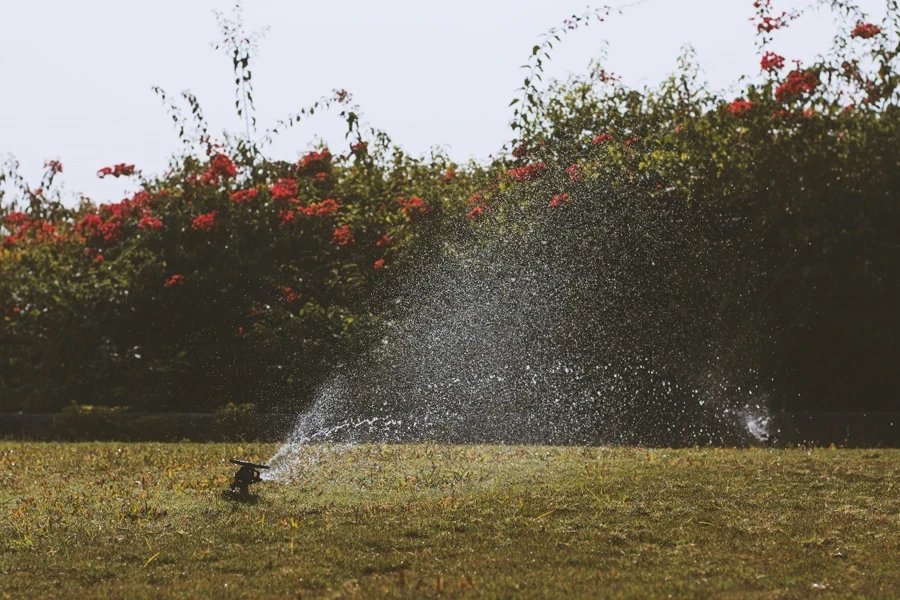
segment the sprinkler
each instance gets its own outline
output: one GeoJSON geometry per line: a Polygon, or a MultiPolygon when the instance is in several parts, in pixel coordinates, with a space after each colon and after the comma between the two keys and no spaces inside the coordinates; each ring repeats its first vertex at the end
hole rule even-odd
{"type": "Polygon", "coordinates": [[[232,493],[237,491],[243,496],[247,496],[250,485],[262,481],[259,470],[271,468],[267,465],[262,465],[236,459],[232,458],[230,462],[237,465],[240,465],[240,469],[235,473],[233,481],[230,486],[232,493]]]}

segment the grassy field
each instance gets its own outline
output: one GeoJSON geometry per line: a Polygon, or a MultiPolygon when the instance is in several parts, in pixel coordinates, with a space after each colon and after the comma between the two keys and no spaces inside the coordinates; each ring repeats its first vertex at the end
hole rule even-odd
{"type": "Polygon", "coordinates": [[[303,451],[301,470],[290,480],[258,484],[256,500],[237,502],[221,495],[234,469],[223,461],[234,455],[265,460],[277,449],[271,445],[185,444],[40,444],[0,442],[0,598],[282,597],[563,597],[714,597],[759,598],[900,597],[900,450],[665,450],[491,446],[385,446],[317,447],[303,451]]]}

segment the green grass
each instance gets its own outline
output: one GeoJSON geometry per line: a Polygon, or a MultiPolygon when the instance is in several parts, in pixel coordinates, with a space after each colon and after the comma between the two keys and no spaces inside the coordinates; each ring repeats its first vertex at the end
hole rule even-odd
{"type": "Polygon", "coordinates": [[[0,442],[0,598],[282,597],[714,597],[753,598],[898,597],[900,587],[900,450],[663,450],[489,446],[383,446],[319,447],[306,451],[308,466],[291,481],[259,484],[257,502],[239,503],[221,496],[234,469],[223,461],[232,455],[267,460],[276,446],[220,444],[41,444],[0,442]]]}

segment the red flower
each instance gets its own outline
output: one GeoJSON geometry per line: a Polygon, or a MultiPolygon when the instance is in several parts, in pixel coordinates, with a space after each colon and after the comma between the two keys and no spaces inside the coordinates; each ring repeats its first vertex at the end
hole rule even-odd
{"type": "Polygon", "coordinates": [[[579,164],[571,164],[566,170],[566,172],[569,176],[569,182],[573,184],[578,183],[582,183],[583,179],[581,172],[582,166],[579,164]]]}
{"type": "Polygon", "coordinates": [[[330,164],[332,156],[327,148],[320,151],[308,153],[302,157],[298,164],[298,169],[303,170],[312,170],[319,171],[326,170],[330,164]]]}
{"type": "Polygon", "coordinates": [[[279,213],[280,222],[281,226],[291,223],[295,221],[296,214],[294,210],[286,210],[288,211],[283,211],[279,213]]]}
{"type": "Polygon", "coordinates": [[[775,94],[776,100],[780,102],[792,100],[804,94],[810,94],[815,90],[819,83],[819,77],[813,72],[796,69],[790,72],[785,81],[776,90],[775,94]]]}
{"type": "Polygon", "coordinates": [[[379,269],[383,267],[385,263],[385,260],[386,259],[382,258],[375,261],[373,266],[375,269],[379,269]]]}
{"type": "Polygon", "coordinates": [[[319,203],[311,203],[308,207],[299,209],[299,212],[308,216],[327,216],[333,214],[339,210],[340,206],[339,202],[334,199],[326,199],[319,203]]]}
{"type": "Polygon", "coordinates": [[[26,224],[30,222],[28,215],[22,212],[10,212],[6,217],[6,223],[12,227],[18,227],[22,225],[26,224]]]}
{"type": "Polygon", "coordinates": [[[258,195],[258,190],[253,188],[249,189],[243,190],[233,193],[231,196],[231,200],[236,203],[248,203],[254,198],[258,195]]]}
{"type": "Polygon", "coordinates": [[[315,207],[315,214],[319,216],[325,216],[330,215],[338,211],[340,207],[340,205],[336,199],[325,199],[320,203],[311,205],[311,208],[315,207]]]}
{"type": "Polygon", "coordinates": [[[383,235],[376,243],[376,247],[383,247],[391,244],[392,240],[387,235],[383,235]]]}
{"type": "Polygon", "coordinates": [[[97,172],[98,178],[103,178],[110,175],[115,177],[126,176],[132,176],[135,172],[135,165],[129,165],[121,163],[111,167],[104,167],[97,172]]]}
{"type": "Polygon", "coordinates": [[[316,173],[313,177],[313,181],[316,183],[324,183],[327,181],[328,173],[326,172],[318,172],[320,173],[316,173]]]}
{"type": "Polygon", "coordinates": [[[513,181],[532,181],[541,177],[544,173],[547,167],[546,163],[542,162],[527,165],[523,167],[512,169],[507,173],[513,181]]]}
{"type": "Polygon", "coordinates": [[[345,246],[354,243],[355,239],[348,225],[344,225],[333,232],[333,237],[332,242],[341,246],[345,246]]]}
{"type": "Polygon", "coordinates": [[[235,177],[237,173],[236,167],[231,159],[226,154],[218,153],[211,157],[208,169],[201,179],[202,183],[209,184],[216,184],[222,179],[227,179],[235,177]]]}
{"type": "Polygon", "coordinates": [[[675,128],[675,132],[678,133],[682,132],[684,128],[684,126],[682,125],[677,125],[675,128]]]}
{"type": "Polygon", "coordinates": [[[604,133],[594,137],[591,141],[592,145],[597,146],[602,144],[613,139],[612,135],[608,133],[604,133]]]}
{"type": "Polygon", "coordinates": [[[184,276],[179,274],[175,274],[170,277],[164,284],[164,288],[170,288],[177,285],[179,286],[183,285],[184,281],[184,276]]]}
{"type": "Polygon", "coordinates": [[[366,154],[367,150],[368,143],[362,141],[351,145],[351,151],[355,154],[366,154]]]}
{"type": "Polygon", "coordinates": [[[98,254],[95,258],[93,262],[98,265],[103,263],[104,259],[103,255],[102,254],[98,254]]]}
{"type": "Polygon", "coordinates": [[[457,176],[457,172],[456,171],[451,169],[452,170],[447,170],[444,176],[444,179],[445,183],[448,183],[457,176]]]}
{"type": "Polygon", "coordinates": [[[485,198],[481,195],[483,194],[475,193],[467,199],[467,203],[470,204],[478,204],[483,203],[484,199],[485,198]]]}
{"type": "Polygon", "coordinates": [[[752,101],[741,99],[736,99],[730,104],[725,106],[725,111],[736,116],[742,116],[751,110],[754,104],[752,101]]]}
{"type": "Polygon", "coordinates": [[[287,304],[294,304],[300,301],[302,297],[300,294],[289,287],[281,288],[282,292],[280,296],[281,301],[287,304]]]}
{"type": "Polygon", "coordinates": [[[20,312],[20,307],[16,306],[12,308],[12,312],[15,314],[21,313],[20,312]]]}
{"type": "Polygon", "coordinates": [[[238,326],[235,331],[235,335],[239,337],[243,336],[245,331],[243,326],[238,326]]]}
{"type": "Polygon", "coordinates": [[[632,145],[638,141],[640,139],[636,136],[629,139],[624,142],[625,146],[628,147],[632,145]]]}
{"type": "Polygon", "coordinates": [[[149,229],[154,230],[159,229],[162,225],[162,221],[156,218],[149,215],[145,215],[139,222],[139,227],[143,229],[149,229]]]}
{"type": "Polygon", "coordinates": [[[470,220],[474,219],[483,215],[484,211],[484,205],[474,206],[467,214],[465,218],[470,220]]]}
{"type": "Polygon", "coordinates": [[[292,179],[280,179],[277,183],[271,186],[270,191],[274,200],[280,200],[292,198],[296,196],[298,189],[296,181],[292,179]]]}
{"type": "Polygon", "coordinates": [[[568,203],[569,201],[569,197],[567,193],[560,193],[562,194],[555,195],[547,205],[548,208],[556,208],[568,203]]]}
{"type": "Polygon", "coordinates": [[[528,155],[528,149],[527,144],[523,143],[513,149],[512,154],[513,158],[522,158],[528,155]]]}
{"type": "Polygon", "coordinates": [[[859,22],[851,32],[849,37],[854,38],[869,39],[878,35],[882,32],[881,27],[870,23],[865,23],[859,22]]]}
{"type": "Polygon", "coordinates": [[[785,63],[785,58],[773,52],[768,52],[761,58],[761,68],[766,71],[773,73],[783,68],[785,63]]]}
{"type": "Polygon", "coordinates": [[[420,198],[415,196],[408,198],[401,197],[397,199],[402,208],[402,212],[410,218],[415,215],[419,214],[423,214],[428,211],[428,207],[424,205],[424,201],[420,198]]]}
{"type": "Polygon", "coordinates": [[[218,211],[212,211],[212,212],[199,215],[192,222],[192,227],[195,231],[208,232],[212,231],[215,228],[218,211]]]}
{"type": "Polygon", "coordinates": [[[63,168],[61,162],[57,160],[52,160],[45,162],[44,167],[54,173],[54,174],[63,172],[63,168]]]}
{"type": "Polygon", "coordinates": [[[16,240],[14,236],[7,236],[4,241],[4,245],[7,247],[12,247],[16,245],[16,240]]]}

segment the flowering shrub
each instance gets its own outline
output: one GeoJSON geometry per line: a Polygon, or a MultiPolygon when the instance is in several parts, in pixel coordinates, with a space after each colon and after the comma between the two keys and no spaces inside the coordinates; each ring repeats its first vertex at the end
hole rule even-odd
{"type": "MultiPolygon", "coordinates": [[[[512,152],[484,166],[455,164],[440,153],[421,159],[408,156],[377,131],[364,131],[351,97],[341,90],[256,136],[252,97],[239,91],[239,111],[248,133],[212,140],[195,97],[183,95],[193,116],[185,120],[174,102],[157,90],[176,119],[185,150],[166,174],[146,178],[130,163],[101,168],[99,177],[135,177],[138,193],[116,202],[65,206],[53,179],[64,171],[60,161],[48,161],[40,184],[31,187],[8,162],[0,178],[14,193],[0,198],[0,410],[55,410],[70,403],[124,403],[140,409],[210,410],[228,402],[253,402],[265,410],[294,398],[305,401],[334,364],[356,349],[360,329],[382,318],[371,302],[376,285],[389,296],[389,282],[400,264],[415,264],[419,244],[436,242],[463,223],[486,235],[509,235],[503,220],[524,215],[559,228],[558,246],[572,245],[573,256],[609,256],[617,235],[627,236],[627,253],[647,262],[602,263],[612,278],[659,277],[643,288],[652,300],[637,297],[622,316],[623,336],[649,354],[623,357],[622,371],[655,356],[687,381],[699,362],[677,363],[686,354],[717,366],[714,340],[766,340],[751,369],[772,384],[777,408],[843,409],[852,397],[860,408],[885,408],[900,334],[893,301],[899,294],[897,231],[898,145],[896,14],[876,26],[842,2],[817,2],[841,9],[842,33],[831,52],[812,65],[797,65],[784,75],[785,59],[770,48],[775,36],[802,14],[781,12],[769,1],[754,2],[752,27],[760,36],[760,69],[734,97],[721,97],[698,85],[697,69],[685,55],[680,72],[656,89],[629,90],[598,64],[584,77],[535,88],[551,47],[541,41],[514,111],[512,152]],[[340,113],[350,132],[345,147],[314,148],[292,163],[265,157],[267,139],[326,107],[340,113]],[[697,326],[680,338],[679,322],[697,326]]],[[[247,35],[225,40],[237,74],[249,78],[247,35]]],[[[604,309],[605,288],[576,307],[586,324],[604,309]]],[[[579,16],[554,33],[563,36],[587,21],[579,16]]],[[[600,271],[572,275],[607,281],[600,271]]],[[[606,19],[610,13],[600,8],[589,19],[606,19]]],[[[739,361],[730,372],[749,372],[739,361]]]]}

